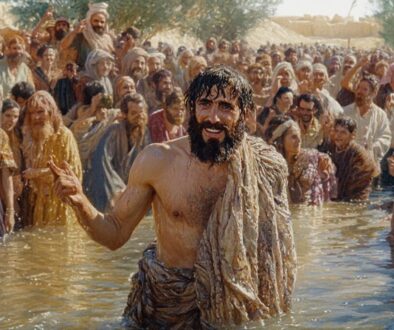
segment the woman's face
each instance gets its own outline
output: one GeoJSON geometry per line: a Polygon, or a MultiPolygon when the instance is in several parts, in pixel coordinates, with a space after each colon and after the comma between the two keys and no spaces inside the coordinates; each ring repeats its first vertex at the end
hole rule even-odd
{"type": "Polygon", "coordinates": [[[2,113],[1,122],[1,127],[7,132],[8,132],[12,131],[15,127],[17,123],[19,118],[20,112],[19,108],[14,107],[14,108],[9,109],[2,113]]]}
{"type": "Polygon", "coordinates": [[[102,59],[98,61],[96,68],[97,75],[100,77],[103,77],[108,76],[111,70],[112,66],[112,61],[109,59],[102,59]]]}
{"type": "Polygon", "coordinates": [[[279,69],[278,76],[282,77],[280,81],[281,86],[286,87],[290,87],[291,80],[291,76],[289,70],[285,68],[284,68],[280,70],[279,69]]]}
{"type": "Polygon", "coordinates": [[[301,149],[301,136],[300,129],[297,127],[293,126],[289,128],[285,134],[284,139],[284,146],[285,154],[293,156],[298,155],[301,149]]]}

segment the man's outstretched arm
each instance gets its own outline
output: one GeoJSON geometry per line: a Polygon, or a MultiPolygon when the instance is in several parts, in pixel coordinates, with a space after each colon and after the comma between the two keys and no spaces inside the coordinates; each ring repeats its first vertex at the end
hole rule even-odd
{"type": "Polygon", "coordinates": [[[150,166],[144,165],[144,157],[137,157],[130,171],[128,184],[125,191],[118,198],[112,211],[107,214],[103,214],[96,210],[83,192],[82,185],[67,163],[62,164],[61,169],[52,161],[49,162],[49,166],[56,177],[57,177],[54,188],[57,196],[70,205],[76,213],[79,222],[84,229],[92,239],[112,250],[119,248],[125,244],[138,224],[144,216],[152,201],[154,193],[153,188],[145,181],[146,171],[150,171],[150,166]]]}

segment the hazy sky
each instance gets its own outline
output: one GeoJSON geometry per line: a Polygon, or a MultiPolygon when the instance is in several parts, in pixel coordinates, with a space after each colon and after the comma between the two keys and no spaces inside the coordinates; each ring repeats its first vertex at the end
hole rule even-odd
{"type": "MultiPolygon", "coordinates": [[[[283,0],[282,4],[278,6],[276,15],[281,16],[302,16],[305,14],[332,16],[336,14],[343,16],[347,16],[353,0],[283,0]]],[[[357,18],[373,14],[373,7],[368,0],[358,0],[351,13],[351,15],[357,18]]]]}

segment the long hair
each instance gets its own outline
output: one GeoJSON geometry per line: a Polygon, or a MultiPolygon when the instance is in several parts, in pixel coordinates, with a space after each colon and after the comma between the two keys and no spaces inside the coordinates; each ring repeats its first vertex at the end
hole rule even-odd
{"type": "Polygon", "coordinates": [[[41,90],[36,92],[27,100],[26,107],[26,113],[24,123],[24,127],[28,130],[30,129],[31,125],[29,110],[32,107],[41,107],[49,111],[51,124],[52,124],[55,134],[63,124],[62,116],[53,97],[46,91],[41,90]]]}

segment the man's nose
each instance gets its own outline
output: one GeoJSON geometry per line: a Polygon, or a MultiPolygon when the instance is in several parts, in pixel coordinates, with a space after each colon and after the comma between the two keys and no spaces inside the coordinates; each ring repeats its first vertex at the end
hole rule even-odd
{"type": "Polygon", "coordinates": [[[214,104],[210,110],[208,118],[209,121],[214,124],[220,121],[220,119],[218,115],[218,109],[217,105],[214,104]]]}

